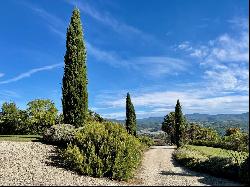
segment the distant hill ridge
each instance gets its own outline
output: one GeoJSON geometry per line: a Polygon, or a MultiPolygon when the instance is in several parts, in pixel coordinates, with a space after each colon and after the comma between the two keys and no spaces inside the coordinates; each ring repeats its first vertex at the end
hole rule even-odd
{"type": "MultiPolygon", "coordinates": [[[[213,115],[207,114],[198,114],[200,113],[187,114],[185,115],[186,119],[190,122],[195,122],[200,124],[204,126],[205,127],[211,127],[217,130],[219,133],[224,134],[225,130],[230,127],[240,128],[241,129],[248,132],[249,128],[249,112],[245,112],[247,113],[237,114],[217,114],[213,115]]],[[[137,123],[138,129],[139,130],[147,128],[152,128],[156,130],[156,131],[161,129],[161,124],[163,121],[164,117],[147,117],[149,118],[137,119],[137,123]]],[[[109,119],[109,120],[118,122],[124,124],[126,120],[121,120],[109,119]]]]}

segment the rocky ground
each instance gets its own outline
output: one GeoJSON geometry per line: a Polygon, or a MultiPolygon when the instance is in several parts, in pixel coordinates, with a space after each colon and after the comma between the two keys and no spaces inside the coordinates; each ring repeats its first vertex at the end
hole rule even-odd
{"type": "Polygon", "coordinates": [[[167,146],[154,146],[145,153],[142,165],[138,170],[134,179],[127,182],[122,182],[114,181],[104,178],[96,178],[85,176],[81,176],[60,166],[56,161],[56,148],[55,146],[43,144],[39,142],[18,142],[2,141],[0,144],[0,185],[8,186],[9,185],[13,186],[20,185],[55,185],[59,186],[68,185],[86,185],[101,186],[134,185],[170,185],[168,186],[177,185],[218,185],[240,185],[224,179],[215,178],[211,176],[185,170],[175,164],[171,157],[175,147],[167,146]]]}

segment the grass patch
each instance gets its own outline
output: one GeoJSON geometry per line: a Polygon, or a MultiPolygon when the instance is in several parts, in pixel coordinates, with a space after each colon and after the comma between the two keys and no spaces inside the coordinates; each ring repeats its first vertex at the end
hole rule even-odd
{"type": "Polygon", "coordinates": [[[209,147],[205,146],[200,146],[186,145],[186,146],[182,148],[188,150],[190,150],[196,152],[198,153],[196,154],[200,154],[208,157],[214,156],[225,157],[231,157],[231,153],[234,153],[235,151],[228,150],[220,148],[209,147]]]}
{"type": "Polygon", "coordinates": [[[0,135],[0,141],[8,141],[23,142],[37,142],[42,140],[42,136],[38,135],[0,135]]]}

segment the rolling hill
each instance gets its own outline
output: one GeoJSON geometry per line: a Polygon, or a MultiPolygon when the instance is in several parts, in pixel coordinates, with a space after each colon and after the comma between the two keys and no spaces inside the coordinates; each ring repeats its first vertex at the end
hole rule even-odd
{"type": "MultiPolygon", "coordinates": [[[[248,132],[249,130],[249,112],[245,112],[247,113],[237,114],[215,114],[217,115],[201,114],[197,113],[191,114],[186,114],[185,116],[188,121],[197,123],[205,127],[210,127],[216,129],[220,134],[224,134],[225,130],[230,127],[233,127],[242,129],[243,131],[248,132]]],[[[138,130],[149,129],[151,130],[149,131],[157,131],[161,129],[161,124],[163,121],[163,117],[148,117],[150,118],[137,119],[137,126],[138,130]]],[[[123,124],[126,122],[123,120],[112,120],[110,121],[115,121],[123,124]]]]}

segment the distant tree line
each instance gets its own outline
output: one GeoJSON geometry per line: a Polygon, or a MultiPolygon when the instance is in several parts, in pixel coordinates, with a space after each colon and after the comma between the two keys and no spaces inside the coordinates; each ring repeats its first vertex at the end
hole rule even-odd
{"type": "Polygon", "coordinates": [[[182,113],[180,104],[178,99],[175,109],[175,112],[171,112],[166,115],[162,124],[162,131],[166,132],[171,144],[177,145],[179,147],[186,144],[199,145],[222,148],[227,149],[238,151],[249,151],[249,134],[241,131],[239,128],[228,128],[226,131],[224,136],[219,134],[215,129],[208,127],[203,127],[196,123],[192,122],[188,122],[185,118],[182,113]]]}

